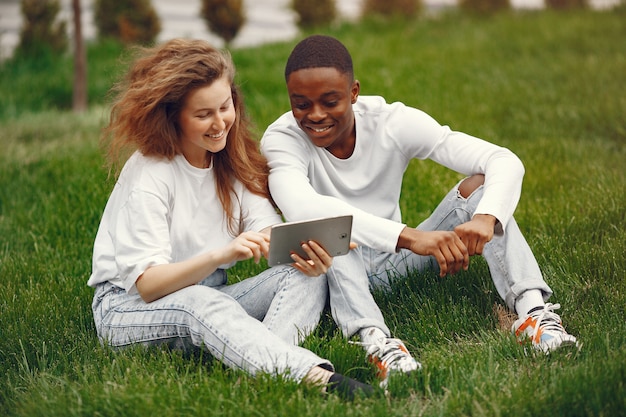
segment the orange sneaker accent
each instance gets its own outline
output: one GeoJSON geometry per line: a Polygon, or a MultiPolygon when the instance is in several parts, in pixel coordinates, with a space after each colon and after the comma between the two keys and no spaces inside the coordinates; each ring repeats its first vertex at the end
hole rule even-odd
{"type": "Polygon", "coordinates": [[[379,379],[385,379],[387,376],[387,368],[379,358],[372,355],[369,355],[369,362],[375,365],[377,369],[377,370],[376,374],[379,379]]]}
{"type": "Polygon", "coordinates": [[[402,341],[394,338],[382,338],[375,343],[367,343],[353,342],[361,344],[366,347],[368,362],[375,366],[377,376],[381,381],[379,385],[386,388],[387,381],[389,376],[394,373],[402,373],[407,374],[421,369],[421,364],[414,359],[402,341]]]}
{"type": "MultiPolygon", "coordinates": [[[[381,379],[387,378],[388,370],[388,366],[385,362],[381,361],[378,357],[373,355],[369,355],[368,359],[369,359],[370,363],[374,364],[377,368],[377,376],[381,379]]],[[[403,352],[410,355],[410,354],[403,344],[397,347],[403,352]]]]}
{"type": "Polygon", "coordinates": [[[566,332],[563,326],[559,315],[553,312],[561,306],[558,304],[547,303],[542,309],[538,309],[534,311],[527,318],[520,318],[513,323],[512,330],[521,345],[528,341],[536,348],[547,353],[560,347],[570,345],[579,346],[577,339],[566,332]]]}
{"type": "Polygon", "coordinates": [[[536,319],[533,319],[530,315],[515,331],[515,335],[519,337],[519,336],[523,334],[525,330],[529,327],[534,328],[536,324],[536,319]]]}

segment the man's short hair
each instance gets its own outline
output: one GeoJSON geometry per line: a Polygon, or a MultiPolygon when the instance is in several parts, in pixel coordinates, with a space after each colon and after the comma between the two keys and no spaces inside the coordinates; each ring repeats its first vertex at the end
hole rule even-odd
{"type": "Polygon", "coordinates": [[[346,47],[339,41],[333,37],[322,35],[312,35],[299,42],[294,48],[287,61],[285,71],[285,79],[287,80],[292,72],[303,69],[314,68],[324,68],[329,67],[334,68],[344,74],[348,74],[352,80],[354,76],[352,58],[346,47]]]}

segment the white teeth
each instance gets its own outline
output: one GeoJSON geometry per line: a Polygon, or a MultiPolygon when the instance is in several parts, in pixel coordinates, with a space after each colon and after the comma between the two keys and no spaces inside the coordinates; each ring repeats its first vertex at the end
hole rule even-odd
{"type": "Polygon", "coordinates": [[[222,136],[224,132],[225,131],[222,131],[216,134],[210,135],[212,134],[210,134],[205,135],[211,138],[216,139],[222,136]]]}
{"type": "Polygon", "coordinates": [[[320,133],[325,131],[331,128],[330,127],[329,125],[328,127],[320,128],[315,128],[311,127],[310,129],[316,132],[316,133],[320,133]]]}

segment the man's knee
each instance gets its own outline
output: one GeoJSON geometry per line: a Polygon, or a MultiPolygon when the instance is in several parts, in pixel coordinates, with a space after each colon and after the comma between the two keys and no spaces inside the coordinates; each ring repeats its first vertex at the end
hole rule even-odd
{"type": "Polygon", "coordinates": [[[462,197],[467,198],[480,186],[484,184],[484,178],[485,178],[483,174],[476,174],[469,177],[462,181],[458,188],[459,191],[462,197]]]}

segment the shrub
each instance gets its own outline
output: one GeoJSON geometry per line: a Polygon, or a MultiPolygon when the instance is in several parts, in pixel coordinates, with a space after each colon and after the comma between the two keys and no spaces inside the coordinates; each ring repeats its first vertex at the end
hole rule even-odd
{"type": "Polygon", "coordinates": [[[291,7],[297,13],[298,17],[296,22],[299,27],[305,29],[331,24],[337,17],[337,10],[335,0],[292,0],[291,7]]]}
{"type": "Polygon", "coordinates": [[[96,0],[94,6],[94,19],[100,37],[117,39],[125,44],[150,44],[154,42],[161,29],[160,20],[155,10],[152,6],[149,0],[96,0]]]}
{"type": "Polygon", "coordinates": [[[460,0],[459,4],[461,9],[466,12],[473,14],[486,15],[493,14],[501,11],[508,10],[511,8],[510,0],[460,0]]]}
{"type": "Polygon", "coordinates": [[[365,16],[369,15],[394,16],[403,16],[410,18],[417,16],[422,11],[422,0],[365,0],[363,7],[363,15],[365,16]]]}
{"type": "Polygon", "coordinates": [[[583,8],[587,7],[587,0],[545,0],[545,4],[547,8],[557,10],[566,10],[570,9],[583,8]]]}
{"type": "Polygon", "coordinates": [[[64,52],[67,48],[68,40],[65,22],[55,21],[60,8],[59,0],[22,0],[21,5],[21,10],[24,20],[20,35],[20,40],[15,52],[15,56],[38,56],[45,50],[54,53],[64,52]]]}
{"type": "Polygon", "coordinates": [[[222,38],[227,45],[234,39],[245,22],[246,19],[242,0],[202,0],[201,15],[207,24],[208,29],[222,38]]]}

